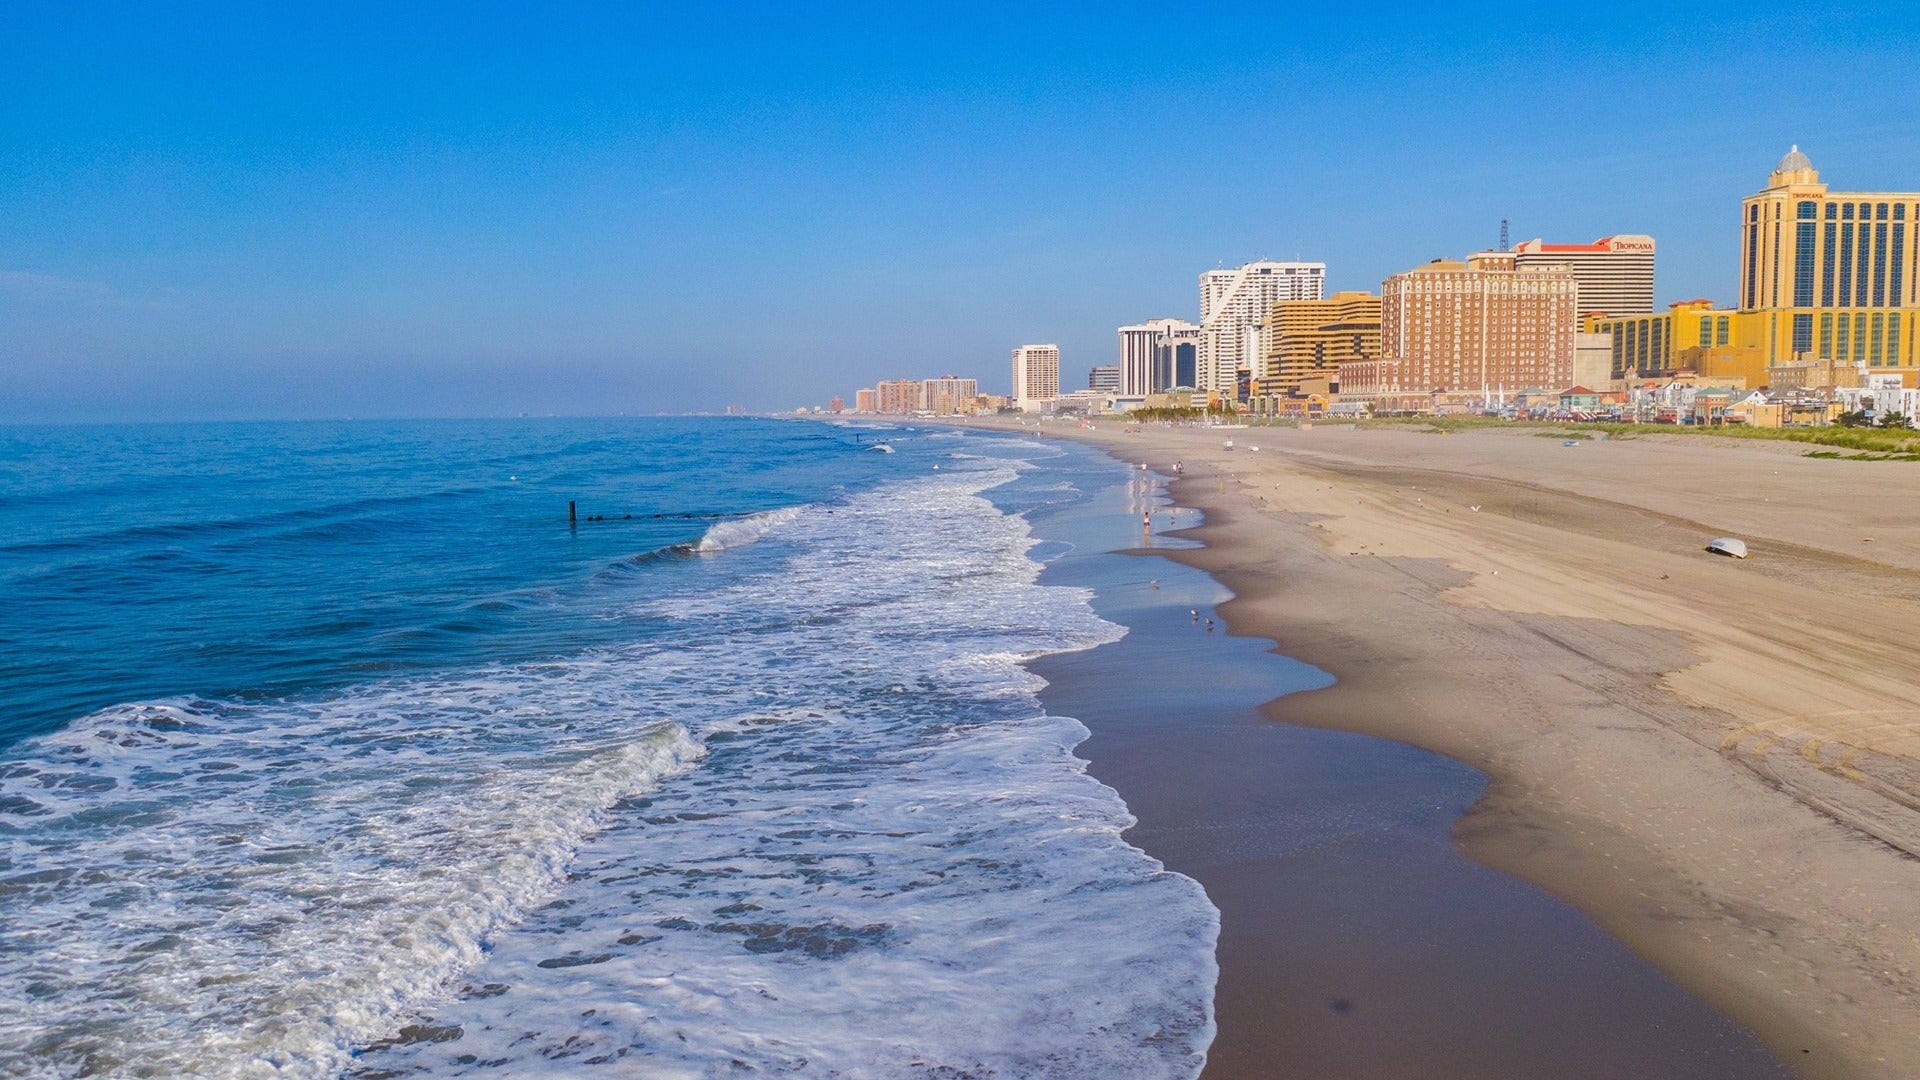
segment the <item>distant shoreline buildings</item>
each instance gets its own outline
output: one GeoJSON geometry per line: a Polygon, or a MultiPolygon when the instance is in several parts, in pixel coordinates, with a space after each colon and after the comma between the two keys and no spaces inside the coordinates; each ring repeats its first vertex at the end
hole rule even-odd
{"type": "Polygon", "coordinates": [[[919,414],[937,416],[969,415],[993,407],[980,395],[977,379],[946,375],[938,378],[882,380],[873,387],[859,389],[855,396],[855,413],[881,415],[912,415],[919,414]]]}
{"type": "Polygon", "coordinates": [[[1002,398],[927,389],[933,380],[883,382],[855,394],[856,412],[938,412],[1004,407],[1032,411],[1124,412],[1139,407],[1195,408],[1308,418],[1333,412],[1510,412],[1521,409],[1669,411],[1703,393],[1726,414],[1793,422],[1842,408],[1920,413],[1920,193],[1833,192],[1796,145],[1769,174],[1765,188],[1742,200],[1736,298],[1731,307],[1701,297],[1655,307],[1656,241],[1648,234],[1620,233],[1582,244],[1533,239],[1502,249],[1435,261],[1390,275],[1378,292],[1325,293],[1325,263],[1260,261],[1200,273],[1198,322],[1164,317],[1117,327],[1117,362],[1090,366],[1087,389],[1062,394],[1058,346],[1025,344],[1012,350],[1011,394],[1002,398]]]}

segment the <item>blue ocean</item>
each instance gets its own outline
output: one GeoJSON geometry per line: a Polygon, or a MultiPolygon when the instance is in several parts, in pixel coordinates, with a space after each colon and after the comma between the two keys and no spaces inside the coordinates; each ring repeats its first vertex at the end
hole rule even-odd
{"type": "Polygon", "coordinates": [[[384,1077],[470,1075],[1195,1076],[1211,1037],[1217,915],[1199,887],[1127,844],[1128,809],[1073,753],[1086,728],[1042,709],[1024,659],[1112,642],[1124,631],[1094,613],[1086,590],[1038,583],[1046,551],[1024,516],[1126,475],[1086,450],[968,432],[798,420],[710,418],[0,428],[0,1076],[384,1077]]]}

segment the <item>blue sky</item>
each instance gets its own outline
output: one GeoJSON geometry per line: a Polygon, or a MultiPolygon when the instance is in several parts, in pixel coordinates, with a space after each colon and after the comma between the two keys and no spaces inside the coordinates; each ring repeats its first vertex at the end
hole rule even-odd
{"type": "Polygon", "coordinates": [[[1659,240],[1658,298],[1732,298],[1738,202],[1796,142],[1837,189],[1920,190],[1920,15],[1905,6],[1350,6],[1313,12],[1281,6],[823,5],[392,5],[38,4],[9,3],[0,57],[0,421],[630,413],[820,403],[880,378],[961,373],[1003,390],[1012,345],[1058,341],[1067,383],[1113,357],[1117,324],[1197,313],[1197,273],[1263,256],[1326,261],[1331,288],[1375,288],[1387,273],[1494,243],[1505,216],[1516,240],[1649,232],[1659,240]]]}

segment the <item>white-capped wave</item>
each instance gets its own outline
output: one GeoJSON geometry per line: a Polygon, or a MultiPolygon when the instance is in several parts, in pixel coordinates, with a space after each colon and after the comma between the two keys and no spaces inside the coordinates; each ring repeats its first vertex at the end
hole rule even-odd
{"type": "Polygon", "coordinates": [[[707,554],[741,547],[759,540],[773,530],[794,520],[802,511],[803,507],[786,507],[713,524],[691,548],[694,552],[707,554]]]}
{"type": "Polygon", "coordinates": [[[35,1002],[32,1010],[0,1011],[0,1073],[31,1060],[27,1075],[335,1075],[349,1063],[355,1045],[384,1036],[481,956],[488,937],[555,893],[578,844],[614,804],[688,765],[701,752],[679,725],[655,721],[629,731],[553,729],[553,673],[499,672],[494,680],[397,685],[303,706],[142,705],[100,713],[41,741],[33,757],[6,765],[0,784],[10,803],[0,853],[8,872],[0,884],[0,1000],[35,1002]],[[539,739],[509,730],[539,724],[539,739]]]}
{"type": "Polygon", "coordinates": [[[784,542],[760,555],[632,578],[634,643],[557,661],[386,682],[322,700],[251,704],[179,703],[110,710],[0,761],[0,1003],[0,1075],[363,1076],[613,1072],[687,1078],[733,1069],[815,1076],[1195,1076],[1211,1038],[1216,914],[1200,889],[1123,841],[1133,818],[1072,752],[1086,729],[1040,711],[1026,657],[1112,641],[1122,630],[1094,615],[1084,589],[1040,586],[1027,522],[998,512],[981,493],[1020,474],[1005,460],[889,485],[834,505],[775,511],[784,542]]]}

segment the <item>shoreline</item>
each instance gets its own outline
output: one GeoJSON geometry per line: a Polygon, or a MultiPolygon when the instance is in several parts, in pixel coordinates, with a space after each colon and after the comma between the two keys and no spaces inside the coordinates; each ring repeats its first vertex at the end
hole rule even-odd
{"type": "MultiPolygon", "coordinates": [[[[1836,647],[1870,658],[1905,655],[1902,628],[1917,626],[1913,513],[1898,497],[1920,477],[1746,446],[1686,448],[1647,444],[1570,460],[1559,446],[1502,432],[1437,439],[1421,433],[1244,429],[1230,435],[1262,452],[1224,452],[1220,431],[1147,428],[1143,433],[1057,427],[1037,434],[1092,443],[1128,465],[1189,466],[1172,487],[1178,504],[1202,509],[1201,548],[1159,553],[1205,572],[1234,594],[1220,609],[1233,633],[1272,639],[1285,654],[1334,674],[1334,686],[1281,696],[1261,708],[1271,721],[1369,734],[1433,750],[1487,772],[1488,789],[1454,828],[1454,842],[1473,859],[1549,889],[1694,994],[1742,1022],[1800,1075],[1820,1079],[1920,1074],[1920,859],[1920,815],[1903,802],[1920,702],[1899,668],[1860,671],[1827,658],[1836,647]],[[1835,548],[1851,522],[1809,512],[1809,498],[1845,504],[1862,484],[1896,489],[1855,515],[1878,534],[1877,562],[1835,548]],[[1696,535],[1745,534],[1757,558],[1743,565],[1695,554],[1696,535]],[[1702,469],[1745,482],[1700,489],[1702,469]],[[1600,495],[1625,484],[1634,498],[1610,503],[1600,495]]],[[[1034,425],[974,421],[970,426],[1036,434],[1034,425]]]]}
{"type": "MultiPolygon", "coordinates": [[[[1384,1080],[1433,1076],[1644,1078],[1648,1080],[1783,1080],[1792,1074],[1739,1025],[1649,966],[1570,907],[1536,887],[1465,857],[1450,840],[1454,824],[1485,789],[1485,773],[1403,742],[1266,721],[1260,707],[1274,698],[1330,685],[1329,675],[1282,654],[1271,640],[1206,628],[1230,593],[1208,573],[1154,557],[1196,542],[1162,530],[1143,545],[1137,521],[1145,504],[1165,520],[1164,486],[1140,470],[1108,486],[1071,465],[1087,498],[1031,516],[1035,534],[1056,546],[1041,581],[1091,590],[1096,613],[1127,628],[1126,636],[1091,650],[1036,658],[1027,667],[1048,681],[1039,694],[1049,714],[1075,716],[1091,734],[1075,751],[1091,774],[1118,792],[1135,819],[1128,842],[1203,886],[1220,914],[1214,1038],[1208,1052],[1204,1080],[1261,1080],[1274,1075],[1384,1080]]],[[[1111,458],[1087,449],[1086,459],[1118,472],[1111,458]]]]}

